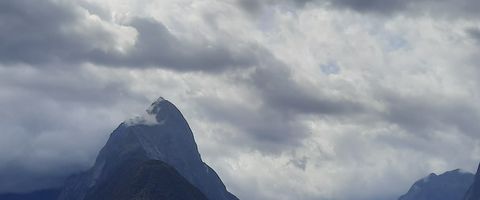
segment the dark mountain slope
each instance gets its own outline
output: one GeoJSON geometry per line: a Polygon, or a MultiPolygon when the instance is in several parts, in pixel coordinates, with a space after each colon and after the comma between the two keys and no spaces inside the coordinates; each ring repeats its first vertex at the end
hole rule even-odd
{"type": "Polygon", "coordinates": [[[464,200],[480,200],[480,164],[479,167],[475,176],[475,179],[473,183],[470,187],[466,193],[464,197],[464,200]]]}
{"type": "Polygon", "coordinates": [[[86,199],[91,200],[107,200],[111,199],[118,200],[208,200],[196,187],[191,184],[184,178],[173,168],[165,163],[157,160],[139,161],[130,160],[116,168],[112,174],[113,176],[108,178],[109,181],[98,184],[86,195],[86,199]]]}
{"type": "Polygon", "coordinates": [[[13,194],[15,193],[7,194],[0,194],[0,200],[56,200],[60,192],[60,189],[48,189],[46,190],[41,190],[23,194],[13,194]]]}
{"type": "Polygon", "coordinates": [[[467,172],[463,172],[457,169],[458,170],[449,171],[439,175],[433,173],[426,177],[414,183],[413,185],[405,195],[401,196],[398,200],[461,200],[463,196],[472,182],[473,182],[474,176],[473,174],[467,172]]]}

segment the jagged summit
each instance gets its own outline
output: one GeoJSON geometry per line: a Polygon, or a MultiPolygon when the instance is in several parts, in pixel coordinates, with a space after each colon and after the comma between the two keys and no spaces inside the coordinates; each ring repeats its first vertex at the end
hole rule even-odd
{"type": "Polygon", "coordinates": [[[164,124],[166,120],[185,121],[180,111],[176,107],[176,106],[169,101],[163,98],[164,97],[160,97],[155,101],[147,108],[145,112],[138,116],[125,120],[125,125],[129,126],[142,125],[146,125],[151,126],[164,124]]]}
{"type": "Polygon", "coordinates": [[[100,152],[93,167],[87,172],[77,177],[71,179],[62,193],[59,200],[85,200],[86,193],[98,185],[101,185],[111,177],[118,167],[123,165],[127,160],[159,160],[171,166],[176,170],[187,180],[201,191],[209,200],[233,200],[238,199],[227,191],[224,185],[214,170],[203,162],[200,155],[191,130],[187,122],[175,105],[161,97],[148,108],[145,115],[121,123],[112,133],[106,144],[100,152]]]}
{"type": "Polygon", "coordinates": [[[169,101],[162,97],[160,97],[155,101],[154,101],[146,111],[146,112],[150,114],[154,114],[158,113],[161,109],[162,105],[168,104],[172,104],[169,101]]]}

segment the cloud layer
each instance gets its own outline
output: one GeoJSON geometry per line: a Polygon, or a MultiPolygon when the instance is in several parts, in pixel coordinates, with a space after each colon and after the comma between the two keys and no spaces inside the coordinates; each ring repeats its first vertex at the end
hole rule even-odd
{"type": "Polygon", "coordinates": [[[205,1],[175,0],[153,1],[121,1],[5,0],[0,3],[0,116],[0,180],[12,180],[0,183],[0,192],[23,191],[59,185],[66,176],[89,167],[110,133],[119,123],[140,113],[158,96],[163,96],[177,105],[190,123],[204,159],[217,170],[229,189],[242,199],[336,199],[381,200],[394,199],[407,190],[416,179],[430,173],[460,168],[473,171],[480,159],[480,127],[479,86],[478,54],[480,37],[478,16],[474,10],[480,4],[467,0],[457,1],[453,7],[451,1],[397,1],[301,0],[266,1],[245,0],[205,1]]]}

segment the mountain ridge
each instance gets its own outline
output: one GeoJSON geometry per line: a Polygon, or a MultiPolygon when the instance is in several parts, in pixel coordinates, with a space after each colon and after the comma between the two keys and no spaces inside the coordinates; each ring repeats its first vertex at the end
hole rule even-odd
{"type": "Polygon", "coordinates": [[[408,191],[407,193],[398,198],[398,200],[461,200],[463,196],[472,182],[473,182],[474,176],[472,173],[466,172],[459,169],[448,171],[439,175],[432,173],[425,177],[415,182],[408,191]]]}

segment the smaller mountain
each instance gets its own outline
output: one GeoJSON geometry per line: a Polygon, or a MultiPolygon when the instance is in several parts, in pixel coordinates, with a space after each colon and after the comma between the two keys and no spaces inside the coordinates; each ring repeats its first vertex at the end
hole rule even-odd
{"type": "Polygon", "coordinates": [[[61,190],[59,189],[47,189],[45,190],[41,190],[28,193],[20,194],[15,193],[5,194],[0,194],[0,200],[56,200],[61,190]]]}
{"type": "Polygon", "coordinates": [[[464,200],[480,200],[480,164],[479,167],[475,176],[475,179],[473,183],[470,187],[466,193],[464,197],[464,200]]]}
{"type": "Polygon", "coordinates": [[[467,172],[457,169],[458,170],[449,171],[439,175],[433,173],[424,178],[417,181],[413,185],[406,194],[402,195],[398,200],[461,200],[467,190],[474,180],[474,174],[467,172]]]}

